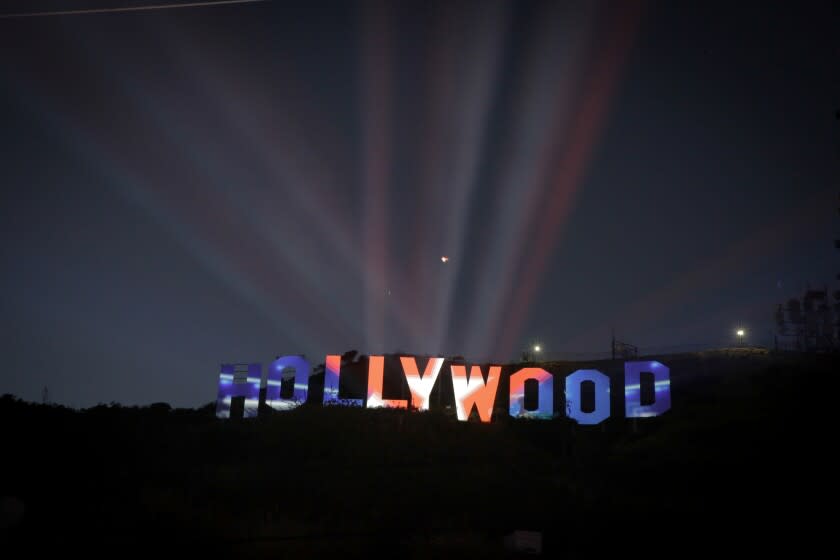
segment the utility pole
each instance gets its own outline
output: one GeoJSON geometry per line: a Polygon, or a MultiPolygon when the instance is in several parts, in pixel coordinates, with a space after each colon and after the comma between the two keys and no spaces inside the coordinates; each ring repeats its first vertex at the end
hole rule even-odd
{"type": "MultiPolygon", "coordinates": [[[[838,346],[840,346],[840,289],[834,291],[835,302],[834,307],[835,311],[834,316],[835,322],[834,329],[838,346]]],[[[835,239],[835,248],[840,250],[840,239],[835,239]]],[[[837,120],[840,121],[840,110],[837,110],[835,115],[837,120]]],[[[840,205],[838,205],[838,216],[840,216],[840,205]]],[[[840,272],[837,275],[837,280],[840,280],[840,272]]],[[[840,202],[840,193],[838,193],[838,202],[840,202]]],[[[828,300],[828,295],[826,297],[828,300]]]]}

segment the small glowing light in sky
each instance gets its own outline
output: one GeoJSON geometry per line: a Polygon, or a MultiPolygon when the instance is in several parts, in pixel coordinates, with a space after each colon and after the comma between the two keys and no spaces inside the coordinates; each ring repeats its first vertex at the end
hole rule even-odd
{"type": "Polygon", "coordinates": [[[737,336],[742,337],[744,336],[745,332],[743,329],[738,329],[736,332],[737,336]]]}
{"type": "Polygon", "coordinates": [[[535,345],[534,347],[534,351],[536,352],[540,352],[541,350],[541,346],[539,345],[535,345]]]}
{"type": "Polygon", "coordinates": [[[445,263],[448,262],[449,258],[446,256],[442,256],[441,258],[441,262],[445,263]]]}

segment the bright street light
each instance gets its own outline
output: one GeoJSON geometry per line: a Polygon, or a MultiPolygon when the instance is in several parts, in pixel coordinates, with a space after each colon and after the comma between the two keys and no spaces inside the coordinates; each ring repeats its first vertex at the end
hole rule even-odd
{"type": "Polygon", "coordinates": [[[539,345],[535,345],[533,349],[534,349],[535,352],[540,352],[541,350],[541,346],[539,345]]]}

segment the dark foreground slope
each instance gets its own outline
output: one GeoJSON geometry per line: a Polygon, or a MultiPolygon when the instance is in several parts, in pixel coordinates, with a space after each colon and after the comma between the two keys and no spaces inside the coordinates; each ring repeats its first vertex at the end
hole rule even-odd
{"type": "Polygon", "coordinates": [[[3,550],[87,552],[173,552],[212,557],[363,557],[379,552],[388,557],[504,557],[503,536],[515,529],[542,531],[544,555],[569,557],[638,556],[674,557],[704,551],[727,555],[738,550],[776,554],[789,547],[796,556],[804,555],[820,522],[812,504],[826,493],[827,458],[834,438],[824,439],[835,398],[833,378],[840,369],[837,357],[735,353],[669,357],[673,383],[672,410],[661,417],[632,421],[615,414],[599,427],[578,426],[563,418],[552,421],[511,421],[500,417],[493,424],[462,423],[442,414],[304,406],[296,410],[246,421],[218,421],[210,408],[174,411],[163,405],[141,408],[102,406],[82,411],[24,403],[9,396],[0,399],[2,441],[3,550]]]}

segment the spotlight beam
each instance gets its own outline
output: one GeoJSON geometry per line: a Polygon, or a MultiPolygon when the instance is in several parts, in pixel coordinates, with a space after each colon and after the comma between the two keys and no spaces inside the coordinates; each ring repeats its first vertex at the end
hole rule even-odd
{"type": "Polygon", "coordinates": [[[429,227],[422,217],[436,211],[442,206],[438,187],[443,181],[443,160],[447,154],[445,111],[453,92],[455,52],[453,25],[453,4],[445,3],[435,7],[435,16],[427,46],[423,76],[425,84],[424,131],[419,151],[420,166],[416,188],[417,217],[414,221],[409,272],[406,281],[410,286],[412,297],[411,315],[415,317],[414,328],[412,333],[415,343],[419,343],[429,337],[431,306],[425,304],[431,296],[429,286],[433,278],[433,272],[428,266],[428,255],[440,250],[451,251],[438,244],[437,230],[429,227]]]}
{"type": "Polygon", "coordinates": [[[482,155],[487,139],[485,134],[489,124],[491,108],[501,67],[502,54],[507,37],[507,30],[504,23],[509,9],[505,3],[484,3],[481,17],[467,45],[458,50],[464,53],[460,61],[462,66],[459,73],[463,82],[457,90],[463,92],[456,103],[461,122],[449,118],[449,122],[456,123],[452,136],[456,139],[452,157],[451,174],[438,188],[446,187],[446,202],[443,206],[444,213],[442,217],[446,246],[453,254],[454,274],[448,275],[437,274],[431,328],[432,351],[440,351],[445,340],[449,338],[452,302],[458,277],[462,267],[469,203],[477,186],[482,155]]]}
{"type": "MultiPolygon", "coordinates": [[[[210,186],[212,190],[200,188],[190,195],[184,196],[198,186],[186,181],[177,191],[161,188],[153,181],[146,183],[146,188],[179,219],[190,226],[204,243],[214,245],[213,249],[226,258],[233,271],[261,292],[269,304],[284,305],[270,285],[277,279],[277,272],[267,263],[274,263],[280,257],[288,270],[301,279],[308,289],[286,287],[286,295],[307,304],[336,330],[346,333],[353,332],[354,326],[345,313],[334,313],[333,309],[340,305],[340,301],[330,301],[332,294],[322,283],[316,270],[306,259],[307,251],[295,251],[273,235],[267,224],[273,216],[267,216],[267,220],[252,220],[249,216],[261,214],[249,210],[241,198],[225,186],[235,182],[235,176],[228,181],[223,180],[225,171],[202,157],[202,148],[179,123],[177,116],[166,112],[166,103],[160,103],[155,111],[149,103],[149,96],[137,95],[143,89],[132,75],[116,70],[111,77],[114,86],[157,127],[163,139],[169,142],[172,150],[186,156],[193,170],[204,179],[200,184],[210,186]],[[254,241],[250,255],[264,255],[262,259],[249,258],[238,248],[221,246],[222,237],[216,236],[217,231],[226,230],[232,232],[249,231],[254,241]],[[201,206],[184,204],[184,200],[201,200],[201,206]],[[207,216],[214,216],[215,221],[208,221],[207,216]],[[294,290],[299,290],[298,295],[292,296],[294,290]]],[[[106,60],[113,60],[106,54],[106,60]]]]}
{"type": "Polygon", "coordinates": [[[365,257],[364,284],[364,308],[365,344],[370,352],[385,350],[386,322],[384,295],[388,280],[387,213],[388,203],[387,198],[391,172],[390,159],[390,127],[389,116],[391,97],[391,21],[385,3],[367,6],[363,14],[364,38],[362,48],[362,101],[364,159],[362,180],[363,188],[363,212],[364,220],[362,238],[365,257]]]}
{"type": "Polygon", "coordinates": [[[504,209],[506,219],[492,224],[492,232],[486,237],[489,243],[481,264],[481,278],[493,277],[496,281],[481,283],[472,301],[470,328],[464,350],[470,354],[488,357],[503,316],[506,295],[513,290],[518,262],[541,202],[556,145],[564,142],[573,105],[573,96],[579,87],[576,77],[585,54],[583,48],[589,37],[591,10],[583,9],[570,18],[551,10],[540,18],[540,26],[535,30],[536,40],[528,55],[529,64],[524,68],[522,82],[514,102],[516,115],[500,168],[495,207],[504,209]]]}
{"type": "Polygon", "coordinates": [[[587,167],[606,119],[612,95],[617,85],[621,69],[635,38],[641,13],[641,6],[630,3],[610,20],[612,33],[603,53],[597,59],[596,67],[574,119],[570,133],[570,141],[560,158],[551,179],[551,190],[540,209],[541,218],[537,220],[535,248],[526,258],[521,279],[508,305],[509,312],[508,319],[504,324],[498,347],[505,356],[512,352],[539,286],[546,266],[571,209],[575,195],[581,184],[587,167]]]}
{"type": "MultiPolygon", "coordinates": [[[[260,86],[237,74],[235,80],[224,79],[218,66],[206,62],[191,47],[198,40],[187,37],[184,44],[173,44],[173,52],[186,72],[190,72],[208,94],[234,135],[238,135],[255,155],[262,170],[281,188],[274,189],[256,189],[246,184],[238,185],[229,200],[247,216],[260,216],[254,222],[290,268],[315,275],[307,280],[311,288],[319,291],[341,320],[352,315],[347,306],[355,298],[349,290],[349,283],[329,288],[323,284],[329,276],[324,270],[324,260],[317,257],[318,251],[304,251],[300,245],[290,246],[275,222],[277,212],[284,209],[304,214],[330,226],[311,230],[312,242],[327,248],[330,256],[328,269],[343,269],[351,276],[361,278],[363,273],[357,257],[358,251],[351,227],[338,208],[333,205],[329,193],[338,183],[337,176],[342,172],[322,163],[316,164],[320,154],[315,152],[321,145],[336,145],[338,140],[318,122],[318,115],[307,103],[306,96],[299,91],[298,73],[291,62],[282,63],[279,71],[284,77],[283,103],[297,108],[287,116],[283,126],[273,126],[273,121],[256,118],[252,107],[265,107],[269,102],[260,86]]],[[[184,33],[180,32],[177,37],[184,38],[184,33]]]]}
{"type": "MultiPolygon", "coordinates": [[[[59,109],[61,105],[53,95],[43,95],[43,105],[56,105],[56,113],[67,127],[88,138],[87,144],[94,146],[88,152],[101,154],[92,160],[116,170],[107,174],[121,193],[154,216],[156,220],[179,239],[201,263],[245,300],[264,311],[276,315],[275,324],[286,322],[295,323],[293,329],[284,324],[282,331],[302,349],[325,333],[323,325],[330,325],[329,334],[352,332],[354,325],[339,314],[340,322],[335,320],[336,314],[308,289],[300,289],[300,284],[292,284],[285,289],[284,298],[279,297],[276,288],[278,276],[276,269],[269,264],[276,261],[275,255],[268,256],[266,244],[258,241],[246,254],[242,247],[220,242],[228,238],[241,239],[243,235],[254,235],[253,227],[219,198],[217,179],[202,165],[190,140],[177,125],[178,119],[151,109],[147,99],[135,94],[139,90],[132,78],[117,71],[109,75],[109,84],[146,117],[142,130],[147,134],[164,137],[162,145],[171,144],[171,151],[188,157],[192,172],[200,173],[215,192],[197,191],[192,181],[184,181],[167,186],[166,177],[154,175],[152,169],[137,170],[130,154],[143,152],[141,145],[128,142],[114,143],[102,139],[103,129],[90,120],[73,118],[73,112],[59,109]],[[289,301],[306,303],[314,313],[303,322],[299,318],[302,314],[288,311],[289,301]],[[202,201],[199,205],[189,201],[202,201]]],[[[302,268],[292,259],[289,264],[300,274],[302,268]]],[[[93,53],[87,52],[87,56],[93,59],[93,53]]]]}
{"type": "Polygon", "coordinates": [[[61,131],[60,136],[71,152],[90,164],[127,200],[145,211],[152,220],[176,239],[196,260],[200,265],[213,274],[231,291],[251,306],[255,313],[264,316],[290,343],[304,349],[318,333],[320,325],[307,323],[294,323],[295,316],[282,313],[284,307],[267,302],[266,296],[254,282],[239,273],[228,257],[203,238],[197,230],[179,218],[172,208],[162,204],[142,175],[125,164],[109,143],[99,140],[87,124],[69,115],[43,94],[31,87],[21,86],[26,94],[20,97],[24,104],[47,128],[61,131]]]}

